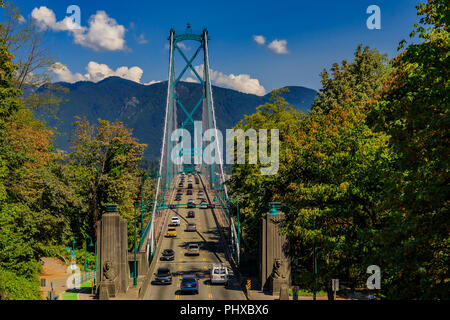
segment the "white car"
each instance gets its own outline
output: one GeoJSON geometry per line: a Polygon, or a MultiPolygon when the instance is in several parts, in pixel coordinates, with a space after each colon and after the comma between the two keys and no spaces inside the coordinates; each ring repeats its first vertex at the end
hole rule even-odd
{"type": "Polygon", "coordinates": [[[211,272],[210,278],[211,284],[226,284],[228,283],[229,275],[228,268],[222,265],[213,265],[211,272]]]}
{"type": "Polygon", "coordinates": [[[171,219],[170,226],[180,226],[181,221],[179,217],[172,217],[171,219]]]}

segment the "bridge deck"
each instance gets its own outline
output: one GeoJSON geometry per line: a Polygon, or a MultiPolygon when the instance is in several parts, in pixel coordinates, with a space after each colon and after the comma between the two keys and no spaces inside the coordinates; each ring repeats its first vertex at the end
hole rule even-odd
{"type": "MultiPolygon", "coordinates": [[[[144,299],[151,300],[190,300],[194,299],[203,300],[245,300],[245,297],[234,275],[232,278],[231,285],[226,287],[222,285],[209,285],[209,274],[212,264],[222,263],[228,267],[231,274],[232,270],[226,257],[224,244],[221,239],[212,209],[190,209],[180,208],[167,211],[167,218],[161,229],[164,237],[170,218],[177,215],[181,221],[181,226],[177,227],[177,238],[163,238],[161,249],[173,249],[175,253],[175,261],[160,261],[160,256],[154,258],[158,259],[155,271],[161,267],[169,267],[171,272],[175,274],[171,285],[164,286],[151,284],[144,299]],[[199,278],[199,295],[195,296],[181,294],[180,286],[182,274],[197,274],[199,278]],[[199,256],[185,256],[187,243],[199,243],[201,250],[199,256]],[[197,226],[197,232],[185,232],[187,222],[194,222],[197,226]],[[187,213],[191,210],[195,211],[195,218],[187,218],[187,213]]],[[[195,199],[195,203],[199,203],[197,196],[199,190],[204,190],[205,196],[209,191],[202,183],[196,184],[193,178],[193,196],[186,195],[187,180],[184,188],[180,203],[186,203],[189,198],[195,199]]],[[[223,210],[214,209],[219,224],[227,225],[223,210]]],[[[171,192],[167,203],[177,203],[173,201],[177,188],[171,192]]],[[[205,198],[212,201],[215,195],[208,194],[205,198]]],[[[178,186],[180,177],[176,177],[174,186],[178,186]]],[[[160,223],[165,219],[160,218],[160,223]]],[[[201,177],[204,182],[206,179],[201,177]]]]}

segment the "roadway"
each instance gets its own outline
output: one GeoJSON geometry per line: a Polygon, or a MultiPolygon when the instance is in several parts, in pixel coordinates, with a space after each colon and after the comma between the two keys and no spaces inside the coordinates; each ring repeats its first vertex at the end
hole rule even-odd
{"type": "MultiPolygon", "coordinates": [[[[198,209],[177,208],[168,211],[169,216],[163,228],[164,236],[167,231],[168,224],[173,216],[177,216],[181,219],[181,224],[177,229],[177,238],[171,238],[164,237],[162,241],[160,255],[164,249],[174,249],[176,258],[172,261],[161,261],[159,256],[155,270],[161,267],[167,267],[171,270],[173,277],[171,285],[163,285],[151,284],[144,298],[146,300],[245,300],[245,296],[241,289],[235,275],[231,276],[231,284],[226,287],[223,285],[211,285],[209,282],[209,274],[212,265],[221,263],[228,267],[231,274],[233,273],[229,263],[226,258],[224,247],[213,214],[212,209],[198,209]],[[183,274],[194,274],[198,276],[199,280],[199,295],[192,294],[186,295],[180,292],[180,287],[181,279],[183,274]],[[200,247],[200,256],[185,256],[187,243],[198,243],[200,247]],[[197,227],[197,232],[185,232],[187,221],[196,223],[197,227]],[[195,211],[195,218],[187,218],[187,212],[191,210],[195,211]]],[[[170,196],[168,204],[186,204],[189,198],[194,199],[197,206],[200,202],[197,195],[199,190],[203,190],[205,194],[204,198],[208,201],[206,194],[207,190],[203,187],[202,182],[195,184],[195,178],[192,176],[193,195],[187,195],[188,178],[186,176],[183,188],[183,194],[179,202],[174,201],[176,191],[180,188],[175,188],[170,196]]],[[[176,177],[175,186],[178,187],[181,176],[176,177]]],[[[209,195],[210,200],[214,198],[214,195],[209,195]]]]}

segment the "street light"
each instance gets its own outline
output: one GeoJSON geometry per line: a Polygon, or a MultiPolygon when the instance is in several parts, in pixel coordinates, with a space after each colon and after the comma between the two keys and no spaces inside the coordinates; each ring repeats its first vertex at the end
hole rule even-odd
{"type": "Polygon", "coordinates": [[[136,249],[137,243],[137,239],[136,220],[136,203],[134,203],[134,262],[133,283],[135,287],[137,284],[137,270],[136,259],[136,255],[137,247],[136,249]]]}
{"type": "Polygon", "coordinates": [[[87,239],[90,239],[90,243],[89,245],[90,247],[94,246],[93,243],[92,238],[89,236],[88,235],[85,239],[85,254],[84,269],[86,273],[87,269],[87,239]]]}
{"type": "Polygon", "coordinates": [[[141,215],[141,235],[142,235],[144,231],[143,220],[143,186],[145,182],[145,181],[148,177],[148,175],[142,175],[141,178],[141,183],[140,187],[141,199],[140,207],[141,215]]]}
{"type": "MultiPolygon", "coordinates": [[[[230,202],[236,206],[237,212],[237,222],[238,236],[237,240],[238,246],[239,249],[240,247],[240,216],[239,203],[239,199],[237,198],[233,198],[235,199],[229,199],[230,202]]],[[[238,263],[239,261],[239,251],[237,254],[238,258],[238,263]]]]}
{"type": "Polygon", "coordinates": [[[71,263],[72,267],[74,267],[76,263],[76,259],[75,246],[75,235],[73,235],[72,246],[72,252],[71,263]]]}
{"type": "Polygon", "coordinates": [[[75,256],[75,242],[76,244],[75,239],[75,235],[73,235],[72,248],[72,255],[75,256]]]}

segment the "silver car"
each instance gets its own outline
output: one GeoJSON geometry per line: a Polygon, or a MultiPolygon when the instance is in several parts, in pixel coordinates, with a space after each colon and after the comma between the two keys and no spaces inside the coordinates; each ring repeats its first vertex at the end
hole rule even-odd
{"type": "Polygon", "coordinates": [[[191,222],[187,223],[186,227],[186,231],[191,232],[193,232],[197,231],[196,226],[196,225],[197,224],[191,222]]]}
{"type": "Polygon", "coordinates": [[[198,244],[194,243],[190,243],[187,248],[186,255],[200,255],[200,249],[198,244]]]}

